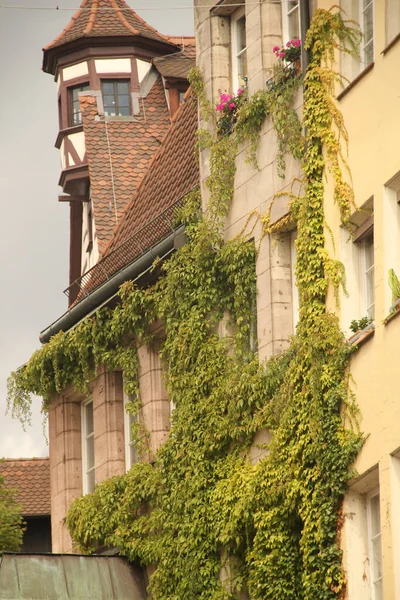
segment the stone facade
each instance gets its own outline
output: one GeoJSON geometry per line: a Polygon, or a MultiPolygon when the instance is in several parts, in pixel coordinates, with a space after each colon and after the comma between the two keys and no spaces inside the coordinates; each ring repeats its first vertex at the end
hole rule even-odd
{"type": "MultiPolygon", "coordinates": [[[[374,320],[371,331],[362,334],[360,347],[352,359],[351,368],[357,402],[360,409],[360,425],[367,438],[355,464],[358,474],[345,498],[342,543],[348,582],[347,597],[352,600],[400,599],[400,522],[396,509],[400,496],[400,432],[398,425],[400,406],[397,387],[396,341],[399,334],[398,303],[389,311],[394,299],[387,280],[390,267],[400,276],[400,163],[397,149],[400,132],[400,120],[398,115],[399,81],[394,75],[395,66],[400,58],[400,7],[398,2],[371,2],[370,13],[364,17],[365,3],[354,0],[342,0],[341,7],[364,28],[368,20],[373,51],[367,50],[363,41],[360,60],[345,56],[338,56],[337,70],[342,69],[348,78],[344,89],[338,86],[338,104],[349,133],[349,160],[357,206],[368,208],[354,215],[355,223],[366,230],[360,240],[350,238],[340,225],[333,202],[326,200],[326,221],[332,224],[333,240],[327,242],[329,252],[343,262],[346,270],[348,295],[342,292],[339,307],[332,294],[328,296],[328,307],[337,313],[343,331],[350,338],[350,321],[364,316],[370,310],[374,320]],[[373,308],[367,306],[365,249],[370,239],[373,280],[371,289],[373,308]]],[[[221,2],[216,6],[214,0],[195,0],[195,21],[198,65],[204,78],[206,93],[213,104],[217,104],[220,92],[235,93],[237,88],[232,82],[232,30],[236,12],[245,10],[248,82],[249,97],[259,89],[265,89],[274,59],[272,47],[286,42],[282,33],[285,6],[280,3],[221,2]]],[[[257,259],[257,324],[260,361],[286,348],[296,320],[296,289],[294,283],[293,231],[262,238],[260,225],[256,224],[251,232],[259,251],[257,259]]],[[[272,222],[287,214],[287,199],[281,193],[289,190],[292,182],[299,173],[299,167],[293,160],[287,159],[285,180],[277,176],[276,159],[277,145],[271,122],[268,117],[262,127],[257,157],[259,171],[245,163],[245,147],[241,146],[236,162],[235,193],[226,222],[226,240],[251,229],[256,219],[250,215],[265,213],[274,198],[272,222]]],[[[207,206],[208,194],[205,181],[209,173],[209,151],[202,151],[200,160],[203,206],[207,206]]],[[[332,1],[316,0],[309,3],[311,16],[317,8],[331,9],[332,1]]],[[[256,440],[249,458],[256,461],[260,456],[256,440]]],[[[331,180],[326,180],[326,198],[332,198],[331,180]]],[[[301,111],[302,98],[300,93],[294,104],[301,111]]]]}

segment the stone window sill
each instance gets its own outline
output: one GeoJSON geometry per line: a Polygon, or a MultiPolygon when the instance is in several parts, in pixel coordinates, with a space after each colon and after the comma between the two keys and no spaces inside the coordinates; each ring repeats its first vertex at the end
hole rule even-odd
{"type": "Polygon", "coordinates": [[[367,341],[373,337],[375,332],[375,328],[374,324],[369,324],[365,329],[358,332],[352,336],[348,340],[348,344],[353,347],[357,349],[367,341]]]}

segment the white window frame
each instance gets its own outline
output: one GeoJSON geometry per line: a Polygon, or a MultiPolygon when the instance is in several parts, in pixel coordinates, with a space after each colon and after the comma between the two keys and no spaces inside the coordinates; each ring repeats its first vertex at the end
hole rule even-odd
{"type": "Polygon", "coordinates": [[[382,600],[383,596],[383,591],[381,586],[382,593],[378,595],[376,592],[376,585],[379,584],[382,586],[383,576],[376,577],[374,572],[375,554],[373,543],[378,540],[380,547],[381,573],[382,571],[382,548],[381,541],[382,531],[380,513],[379,516],[379,532],[373,536],[372,531],[372,510],[371,508],[372,500],[378,497],[379,505],[380,510],[380,494],[379,489],[376,489],[367,494],[366,500],[367,518],[368,544],[370,575],[371,600],[382,600]]]}
{"type": "Polygon", "coordinates": [[[361,71],[367,67],[374,62],[374,53],[375,15],[375,9],[374,0],[359,0],[360,21],[359,19],[361,29],[363,36],[360,49],[361,53],[360,59],[361,65],[361,71]],[[372,37],[365,45],[364,34],[365,29],[364,22],[365,14],[370,8],[372,11],[372,37]],[[366,48],[372,44],[372,55],[371,60],[367,61],[366,58],[366,48]],[[364,2],[366,2],[367,6],[364,6],[364,2]]]}
{"type": "Polygon", "coordinates": [[[375,304],[374,273],[375,266],[374,253],[374,242],[373,229],[360,243],[360,250],[362,283],[363,305],[365,314],[370,318],[374,320],[375,316],[375,304]],[[373,260],[372,265],[367,265],[367,249],[372,245],[372,254],[373,260]],[[372,290],[369,290],[370,275],[372,272],[372,290]],[[373,302],[371,303],[368,302],[369,294],[371,294],[373,302]]]}
{"type": "Polygon", "coordinates": [[[87,494],[93,492],[95,484],[91,485],[89,476],[93,471],[95,474],[95,459],[94,436],[94,413],[92,418],[93,424],[93,430],[88,434],[86,433],[87,417],[87,407],[91,404],[93,412],[93,400],[90,399],[81,403],[81,423],[82,445],[82,484],[83,494],[87,494]],[[93,449],[94,465],[88,469],[88,443],[90,443],[93,439],[93,449]]]}
{"type": "Polygon", "coordinates": [[[136,415],[132,414],[127,408],[128,403],[132,402],[132,396],[128,394],[124,390],[123,394],[124,414],[124,435],[125,457],[125,468],[127,473],[133,465],[137,463],[139,459],[135,443],[132,439],[132,424],[139,421],[139,416],[136,412],[136,415]]]}
{"type": "Polygon", "coordinates": [[[238,43],[238,23],[243,17],[245,20],[245,28],[246,26],[246,22],[245,7],[242,7],[234,12],[231,17],[231,55],[232,77],[232,93],[236,94],[237,90],[242,86],[239,80],[238,60],[240,56],[247,55],[247,30],[246,33],[246,45],[244,49],[238,53],[237,51],[238,43]]]}
{"type": "Polygon", "coordinates": [[[281,6],[282,10],[282,32],[283,44],[286,44],[289,40],[293,39],[290,33],[290,20],[297,11],[298,29],[298,39],[300,39],[300,15],[299,0],[298,0],[296,6],[290,7],[288,0],[282,0],[281,6]]]}

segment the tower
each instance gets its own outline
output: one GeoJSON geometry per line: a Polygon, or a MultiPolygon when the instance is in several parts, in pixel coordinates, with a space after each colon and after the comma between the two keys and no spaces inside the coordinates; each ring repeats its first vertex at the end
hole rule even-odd
{"type": "Polygon", "coordinates": [[[140,183],[156,150],[170,125],[171,115],[179,104],[179,97],[188,87],[186,74],[193,62],[193,48],[185,47],[182,40],[162,35],[146,23],[122,0],[83,0],[80,8],[59,36],[44,49],[43,70],[53,75],[57,86],[59,117],[59,132],[55,146],[60,149],[61,171],[59,183],[63,191],[59,201],[70,203],[70,264],[68,296],[70,305],[76,300],[78,289],[72,283],[92,268],[102,256],[127,204],[140,183]]]}

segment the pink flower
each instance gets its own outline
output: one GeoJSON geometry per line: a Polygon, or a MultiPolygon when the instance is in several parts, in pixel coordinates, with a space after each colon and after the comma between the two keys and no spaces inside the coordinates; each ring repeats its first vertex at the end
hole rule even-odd
{"type": "Polygon", "coordinates": [[[279,58],[283,59],[285,56],[285,52],[280,52],[279,54],[279,58]]]}
{"type": "Polygon", "coordinates": [[[296,40],[295,39],[293,43],[295,47],[299,47],[301,44],[301,40],[299,39],[296,40]]]}
{"type": "Polygon", "coordinates": [[[234,102],[231,102],[228,107],[230,110],[233,110],[235,107],[236,106],[234,102]]]}
{"type": "Polygon", "coordinates": [[[216,106],[216,110],[218,111],[222,111],[224,109],[224,105],[222,102],[220,103],[216,106]]]}
{"type": "Polygon", "coordinates": [[[293,42],[291,41],[289,41],[286,43],[286,47],[289,48],[291,47],[293,42]]]}
{"type": "Polygon", "coordinates": [[[240,87],[237,91],[237,96],[241,96],[243,93],[243,89],[241,88],[240,87]]]}
{"type": "Polygon", "coordinates": [[[273,52],[274,53],[280,52],[278,51],[280,50],[279,46],[274,46],[272,50],[273,52]]]}

